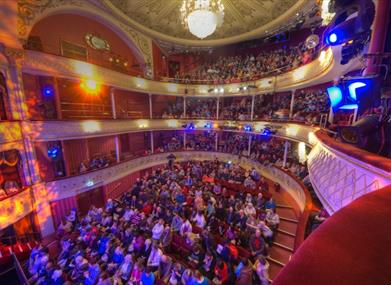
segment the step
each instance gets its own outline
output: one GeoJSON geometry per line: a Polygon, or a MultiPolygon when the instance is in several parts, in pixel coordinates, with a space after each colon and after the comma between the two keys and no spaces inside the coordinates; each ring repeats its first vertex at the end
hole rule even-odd
{"type": "Polygon", "coordinates": [[[297,220],[298,218],[295,211],[293,209],[289,208],[277,208],[277,214],[281,217],[279,218],[283,217],[285,218],[297,220]]]}
{"type": "Polygon", "coordinates": [[[283,234],[293,237],[296,237],[295,233],[290,232],[280,229],[278,229],[277,232],[283,234]]]}
{"type": "Polygon", "coordinates": [[[273,246],[276,246],[284,249],[293,253],[294,250],[293,247],[288,246],[278,242],[273,242],[273,246]]]}
{"type": "Polygon", "coordinates": [[[278,261],[280,265],[285,266],[289,261],[292,254],[292,252],[283,248],[275,246],[274,246],[270,248],[268,253],[270,258],[274,260],[274,262],[278,261]]]}
{"type": "Polygon", "coordinates": [[[275,237],[274,240],[274,241],[278,243],[286,246],[290,248],[294,248],[295,241],[295,237],[291,235],[285,234],[281,232],[277,232],[275,237]]]}
{"type": "Polygon", "coordinates": [[[296,223],[296,225],[299,221],[295,219],[288,218],[280,216],[280,220],[283,220],[289,222],[296,223]]]}
{"type": "Polygon", "coordinates": [[[280,223],[278,229],[284,231],[291,233],[295,235],[296,235],[297,227],[297,223],[289,222],[291,221],[280,220],[280,223]]]}

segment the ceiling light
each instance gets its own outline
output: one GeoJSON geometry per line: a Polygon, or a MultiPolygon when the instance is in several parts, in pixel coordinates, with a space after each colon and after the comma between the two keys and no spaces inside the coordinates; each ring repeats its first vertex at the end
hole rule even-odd
{"type": "Polygon", "coordinates": [[[205,38],[211,35],[215,32],[216,28],[221,26],[223,22],[224,16],[224,6],[220,0],[184,0],[180,9],[182,24],[189,29],[192,34],[201,39],[205,38]]]}

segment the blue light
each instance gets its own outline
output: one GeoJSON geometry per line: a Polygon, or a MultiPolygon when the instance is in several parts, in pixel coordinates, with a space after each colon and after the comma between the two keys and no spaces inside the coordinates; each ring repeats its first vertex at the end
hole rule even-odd
{"type": "Polygon", "coordinates": [[[332,108],[336,108],[341,102],[343,98],[341,88],[337,86],[335,86],[327,88],[327,93],[328,93],[332,108]]]}
{"type": "Polygon", "coordinates": [[[94,184],[95,183],[91,180],[89,180],[86,182],[86,186],[89,187],[93,186],[94,184]]]}
{"type": "Polygon", "coordinates": [[[195,130],[195,126],[194,123],[190,123],[186,125],[186,130],[190,131],[195,130]]]}
{"type": "Polygon", "coordinates": [[[261,135],[264,136],[268,137],[272,134],[271,133],[270,129],[266,128],[262,131],[261,135]]]}
{"type": "Polygon", "coordinates": [[[350,105],[345,105],[340,107],[339,109],[348,110],[353,110],[358,108],[358,105],[356,104],[348,104],[350,105]]]}
{"type": "Polygon", "coordinates": [[[244,131],[249,132],[253,131],[252,130],[252,126],[250,125],[246,125],[243,127],[244,131]]]}
{"type": "Polygon", "coordinates": [[[53,88],[51,86],[47,86],[43,88],[43,94],[46,96],[51,96],[53,93],[53,88]]]}
{"type": "Polygon", "coordinates": [[[207,122],[204,127],[204,128],[211,129],[213,127],[211,122],[207,122]]]}
{"type": "Polygon", "coordinates": [[[329,36],[329,41],[331,44],[336,43],[338,38],[336,33],[331,33],[329,36]]]}
{"type": "Polygon", "coordinates": [[[48,156],[51,158],[55,158],[57,157],[59,152],[59,148],[56,146],[54,147],[53,147],[49,149],[48,150],[48,156]]]}
{"type": "Polygon", "coordinates": [[[367,86],[366,85],[365,83],[361,82],[353,82],[355,83],[351,83],[348,87],[350,97],[354,100],[357,101],[356,89],[363,87],[367,86]]]}

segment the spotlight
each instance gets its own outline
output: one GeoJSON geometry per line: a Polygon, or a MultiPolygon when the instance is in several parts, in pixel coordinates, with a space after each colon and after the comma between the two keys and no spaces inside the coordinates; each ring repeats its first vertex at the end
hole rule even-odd
{"type": "Polygon", "coordinates": [[[247,86],[244,86],[243,89],[245,92],[247,90],[247,86]]]}
{"type": "Polygon", "coordinates": [[[53,95],[54,90],[53,89],[51,86],[47,86],[43,88],[43,93],[45,96],[49,96],[53,95]]]}
{"type": "Polygon", "coordinates": [[[220,88],[220,93],[224,93],[224,88],[220,88]]]}
{"type": "Polygon", "coordinates": [[[190,131],[195,130],[195,126],[194,123],[187,123],[189,124],[185,124],[182,126],[185,130],[186,131],[190,131]]]}
{"type": "Polygon", "coordinates": [[[245,132],[251,132],[252,130],[252,126],[248,124],[249,125],[244,125],[243,129],[244,129],[245,132]]]}
{"type": "Polygon", "coordinates": [[[211,129],[213,127],[211,122],[207,122],[204,126],[204,128],[209,129],[211,129]]]}
{"type": "Polygon", "coordinates": [[[53,146],[49,148],[48,149],[47,154],[48,152],[48,157],[53,158],[53,159],[57,158],[58,155],[60,151],[59,146],[55,145],[56,146],[53,146]]]}
{"type": "Polygon", "coordinates": [[[91,79],[88,79],[81,83],[81,86],[86,92],[91,93],[95,93],[97,92],[99,88],[97,82],[91,79]]]}
{"type": "Polygon", "coordinates": [[[219,89],[218,91],[218,88],[215,88],[214,91],[214,93],[218,93],[219,89]]]}
{"type": "Polygon", "coordinates": [[[331,33],[328,38],[329,45],[330,43],[331,45],[336,43],[338,39],[337,34],[335,33],[331,33]]]}

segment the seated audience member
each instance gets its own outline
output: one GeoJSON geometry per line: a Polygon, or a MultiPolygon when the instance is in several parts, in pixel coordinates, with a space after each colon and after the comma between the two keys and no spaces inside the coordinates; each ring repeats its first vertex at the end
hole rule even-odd
{"type": "Polygon", "coordinates": [[[260,230],[258,228],[253,235],[251,235],[249,244],[252,256],[256,257],[260,255],[263,255],[265,250],[265,243],[260,230]]]}

